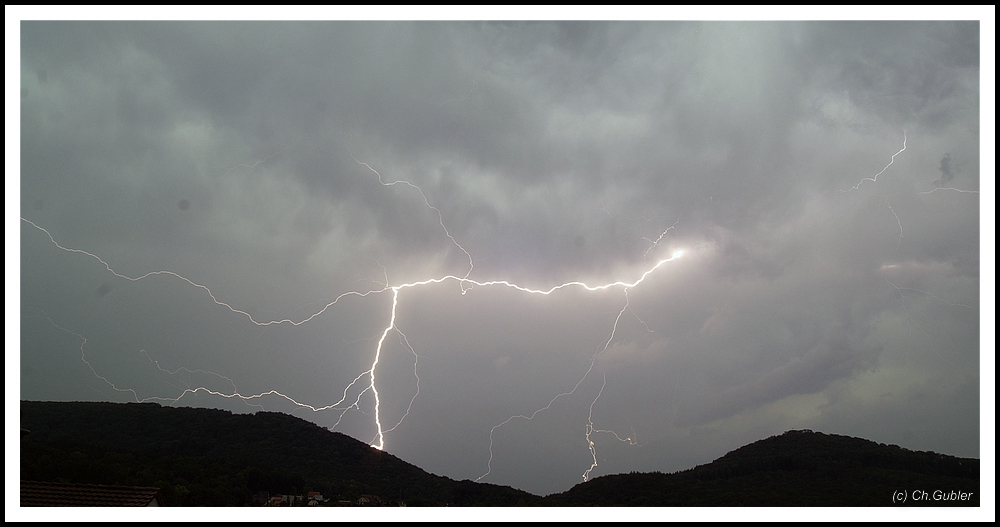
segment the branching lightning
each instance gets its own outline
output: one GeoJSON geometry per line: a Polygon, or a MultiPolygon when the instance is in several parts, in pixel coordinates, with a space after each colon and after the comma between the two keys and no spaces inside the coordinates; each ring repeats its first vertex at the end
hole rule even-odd
{"type": "MultiPolygon", "coordinates": [[[[287,324],[297,326],[312,321],[347,296],[365,297],[392,291],[392,302],[388,324],[382,331],[375,349],[371,367],[357,376],[345,389],[342,398],[333,404],[316,406],[301,402],[276,390],[270,390],[251,395],[240,394],[231,379],[219,374],[204,372],[228,380],[232,386],[232,393],[215,390],[203,386],[195,387],[186,386],[177,397],[140,397],[133,389],[120,389],[93,368],[82,353],[82,348],[86,341],[82,336],[81,357],[95,375],[116,390],[129,392],[137,402],[155,401],[176,404],[188,394],[204,393],[228,399],[238,399],[257,408],[259,400],[268,397],[278,397],[300,408],[316,412],[340,410],[340,415],[331,429],[339,425],[345,414],[352,409],[360,410],[361,397],[370,390],[374,398],[374,422],[377,432],[370,445],[380,450],[385,448],[385,434],[395,430],[408,415],[419,393],[419,377],[416,370],[419,356],[396,325],[397,309],[400,293],[404,290],[455,281],[464,295],[471,287],[503,286],[529,294],[550,295],[565,288],[576,287],[593,292],[621,287],[626,301],[615,319],[610,335],[592,358],[586,372],[571,390],[557,395],[545,406],[537,410],[530,416],[513,416],[490,430],[490,458],[487,462],[487,471],[476,480],[481,480],[489,474],[492,461],[493,432],[515,418],[531,419],[540,412],[549,408],[559,398],[573,394],[591,373],[598,357],[612,342],[623,314],[629,307],[627,289],[637,287],[651,274],[667,263],[683,256],[683,250],[677,250],[668,258],[661,259],[643,272],[633,282],[618,281],[597,285],[591,285],[581,281],[570,281],[543,289],[530,288],[507,280],[480,281],[469,278],[474,268],[473,256],[454,238],[447,228],[440,210],[432,205],[420,187],[406,180],[386,181],[378,171],[351,155],[352,159],[376,175],[379,184],[386,186],[405,185],[417,190],[426,206],[437,214],[439,224],[445,235],[468,259],[468,268],[463,275],[449,275],[396,285],[390,285],[387,272],[382,287],[365,291],[349,291],[341,294],[314,313],[300,320],[287,319],[257,320],[251,314],[217,298],[210,288],[172,271],[164,270],[150,272],[134,277],[117,272],[107,261],[88,251],[67,247],[59,244],[48,230],[23,217],[22,221],[43,232],[54,246],[63,251],[85,255],[98,261],[109,272],[119,278],[134,282],[161,275],[168,275],[206,292],[214,303],[246,318],[256,326],[287,324]],[[377,383],[377,371],[386,339],[394,330],[398,335],[400,343],[414,355],[414,375],[417,379],[416,390],[404,414],[396,424],[386,429],[382,426],[381,403],[377,383]],[[350,404],[343,406],[352,388],[367,376],[367,382],[350,404]]],[[[631,438],[623,439],[615,432],[593,429],[592,415],[585,435],[594,458],[594,464],[585,474],[585,479],[596,466],[596,453],[589,435],[599,432],[613,433],[619,440],[631,442],[631,438]]],[[[676,222],[660,234],[656,240],[647,240],[652,244],[644,255],[644,259],[677,224],[676,222]]],[[[183,371],[193,372],[198,370],[179,369],[173,372],[163,368],[147,354],[147,358],[160,370],[170,375],[183,371]]],[[[645,322],[633,313],[644,326],[645,322]]]]}
{"type": "Polygon", "coordinates": [[[606,374],[603,378],[601,390],[592,402],[589,408],[588,419],[585,435],[589,450],[592,456],[592,464],[582,475],[584,482],[588,481],[591,473],[598,465],[596,447],[591,437],[592,434],[599,433],[608,433],[612,435],[621,442],[626,442],[630,444],[636,444],[635,440],[631,437],[622,438],[615,432],[611,430],[595,429],[593,422],[593,409],[597,402],[600,398],[606,386],[606,374]]]}

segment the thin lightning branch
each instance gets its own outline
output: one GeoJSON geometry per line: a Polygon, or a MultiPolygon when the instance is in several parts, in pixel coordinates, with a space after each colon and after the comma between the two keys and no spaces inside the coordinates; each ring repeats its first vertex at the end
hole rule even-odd
{"type": "MultiPolygon", "coordinates": [[[[541,412],[550,408],[555,401],[562,397],[574,394],[579,387],[589,375],[593,369],[600,354],[606,351],[615,336],[620,319],[624,313],[629,307],[627,292],[628,287],[633,287],[626,284],[624,290],[626,301],[616,318],[610,335],[608,339],[592,358],[589,366],[587,370],[581,378],[570,391],[561,393],[552,398],[547,405],[534,411],[530,416],[520,415],[514,415],[492,428],[489,435],[489,458],[487,462],[487,469],[485,473],[478,477],[475,481],[480,481],[490,474],[493,455],[493,436],[495,431],[515,419],[522,419],[530,421],[541,412]]],[[[680,256],[679,251],[671,259],[671,260],[680,256]]],[[[642,275],[644,276],[634,284],[637,284],[643,280],[646,275],[642,275]]],[[[589,441],[589,431],[588,433],[588,443],[589,441]]],[[[665,260],[659,263],[665,263],[665,260]]]]}
{"type": "Polygon", "coordinates": [[[976,309],[976,307],[964,304],[957,303],[953,303],[943,299],[927,291],[919,289],[900,287],[897,286],[887,279],[885,279],[887,283],[893,287],[898,291],[912,291],[922,293],[927,295],[953,307],[961,307],[971,309],[976,309]]]}
{"type": "Polygon", "coordinates": [[[903,134],[903,145],[901,149],[891,156],[890,162],[880,171],[873,177],[867,177],[862,179],[859,183],[855,185],[850,189],[842,192],[847,192],[859,189],[862,184],[866,181],[876,182],[878,177],[888,169],[893,163],[896,156],[905,151],[906,147],[906,134],[904,129],[903,134]]]}
{"type": "Polygon", "coordinates": [[[231,172],[240,168],[244,168],[252,170],[269,159],[278,155],[288,149],[287,145],[281,149],[273,154],[267,156],[251,165],[243,164],[239,164],[229,168],[223,175],[229,174],[231,172]]]}
{"type": "MultiPolygon", "coordinates": [[[[192,374],[199,373],[204,374],[227,380],[231,386],[234,394],[238,392],[235,382],[228,377],[214,372],[200,369],[191,369],[184,367],[180,367],[173,371],[163,368],[160,364],[158,360],[153,359],[145,349],[140,349],[140,352],[159,370],[173,377],[182,371],[192,374]]],[[[248,406],[259,409],[263,411],[264,407],[258,404],[252,404],[248,401],[244,401],[248,406]]],[[[184,381],[185,389],[190,389],[190,384],[184,381]]]]}
{"type": "MultiPolygon", "coordinates": [[[[356,158],[350,153],[353,160],[359,164],[364,166],[376,175],[380,184],[384,186],[394,186],[398,184],[403,184],[416,189],[421,196],[426,206],[436,212],[439,220],[439,224],[447,237],[451,240],[453,244],[467,256],[469,263],[469,269],[462,278],[466,278],[470,275],[474,267],[473,259],[471,255],[450,233],[444,224],[442,212],[437,208],[430,204],[428,199],[420,187],[408,181],[402,180],[398,180],[390,182],[383,181],[381,174],[367,163],[361,161],[356,158]]],[[[463,284],[463,293],[466,291],[463,284]]]]}
{"type": "Polygon", "coordinates": [[[607,209],[604,202],[603,198],[599,201],[601,201],[601,207],[604,212],[608,215],[609,219],[613,219],[611,214],[607,209]]]}
{"type": "Polygon", "coordinates": [[[259,321],[247,312],[236,308],[225,302],[219,300],[207,286],[200,284],[172,271],[165,270],[149,272],[137,277],[131,277],[117,272],[105,261],[96,255],[83,250],[65,247],[56,242],[50,232],[31,221],[22,217],[20,219],[46,234],[52,243],[58,248],[67,252],[83,254],[97,260],[111,273],[117,277],[128,281],[137,282],[149,277],[159,275],[167,275],[172,276],[206,292],[216,304],[225,307],[234,313],[245,315],[254,325],[265,326],[287,323],[297,326],[310,321],[323,313],[341,299],[347,296],[354,296],[365,297],[371,294],[384,292],[388,289],[370,290],[365,292],[351,291],[343,293],[327,304],[321,309],[303,320],[295,321],[287,318],[279,320],[259,321]]]}
{"type": "MultiPolygon", "coordinates": [[[[301,408],[306,408],[315,412],[319,412],[337,408],[346,398],[347,390],[362,377],[370,372],[367,371],[358,376],[345,391],[345,396],[339,401],[334,404],[318,407],[299,402],[292,398],[276,390],[271,390],[248,396],[237,392],[227,393],[209,389],[205,387],[189,388],[184,389],[181,394],[176,397],[167,397],[153,396],[141,398],[135,390],[130,388],[119,388],[106,377],[98,373],[91,363],[87,360],[84,349],[87,343],[86,337],[58,325],[50,317],[43,317],[59,330],[69,333],[81,339],[81,361],[85,363],[94,376],[102,380],[115,391],[131,393],[135,402],[143,403],[155,401],[176,404],[186,395],[191,394],[204,393],[228,399],[239,399],[248,404],[253,401],[269,396],[275,396],[281,398],[301,408]]],[[[160,370],[170,374],[169,370],[163,369],[157,362],[153,361],[160,370]]],[[[210,372],[204,372],[224,378],[229,379],[224,376],[210,372]]],[[[186,370],[190,371],[203,371],[201,370],[186,370]]]]}
{"type": "Polygon", "coordinates": [[[911,318],[906,308],[904,301],[904,296],[901,291],[899,287],[898,287],[887,279],[885,281],[891,286],[896,289],[896,292],[899,296],[899,303],[902,309],[907,320],[914,324],[925,336],[928,340],[932,340],[931,339],[928,333],[918,324],[911,318]]]}
{"type": "Polygon", "coordinates": [[[926,194],[930,194],[937,191],[942,190],[949,191],[953,191],[961,193],[971,193],[978,194],[981,192],[977,190],[967,190],[948,187],[938,187],[928,191],[920,192],[916,193],[922,195],[926,194]]]}
{"type": "MultiPolygon", "coordinates": [[[[370,389],[370,385],[360,392],[354,403],[344,408],[337,421],[334,425],[329,428],[332,432],[340,423],[347,411],[354,409],[358,409],[360,412],[359,402],[360,404],[360,398],[370,389]]],[[[340,402],[346,400],[349,389],[363,377],[370,374],[370,369],[358,375],[348,386],[344,391],[344,395],[340,402]]]]}
{"type": "Polygon", "coordinates": [[[680,220],[678,219],[677,221],[661,233],[658,238],[654,241],[648,238],[644,237],[641,239],[648,241],[651,245],[646,251],[643,256],[644,260],[650,251],[657,246],[662,239],[669,231],[674,229],[677,224],[680,220]]]}
{"type": "Polygon", "coordinates": [[[903,230],[901,222],[898,216],[893,209],[889,203],[888,199],[886,196],[885,201],[887,207],[895,218],[897,222],[899,229],[899,237],[897,241],[897,250],[899,249],[903,235],[903,230]]]}
{"type": "Polygon", "coordinates": [[[145,402],[144,400],[140,400],[136,391],[130,388],[119,388],[107,378],[99,374],[90,362],[86,358],[84,349],[87,343],[87,338],[77,333],[62,327],[57,324],[47,316],[42,318],[46,318],[53,326],[62,331],[73,335],[81,339],[80,352],[80,360],[85,363],[95,376],[103,381],[114,390],[120,392],[126,392],[131,393],[136,402],[145,402]]]}
{"type": "Polygon", "coordinates": [[[417,371],[417,367],[419,359],[419,355],[417,354],[409,343],[404,333],[403,333],[397,329],[401,345],[405,346],[414,356],[414,376],[416,379],[416,389],[414,394],[410,401],[406,411],[397,423],[392,427],[386,430],[385,433],[391,432],[397,428],[409,414],[413,404],[420,392],[420,380],[417,371]]]}
{"type": "Polygon", "coordinates": [[[152,358],[145,349],[139,349],[140,353],[144,355],[157,369],[172,376],[176,375],[182,371],[192,374],[200,373],[217,377],[225,380],[229,382],[234,392],[238,391],[233,380],[223,375],[213,372],[200,369],[194,369],[194,370],[184,367],[180,367],[172,371],[162,367],[158,360],[152,358]]]}

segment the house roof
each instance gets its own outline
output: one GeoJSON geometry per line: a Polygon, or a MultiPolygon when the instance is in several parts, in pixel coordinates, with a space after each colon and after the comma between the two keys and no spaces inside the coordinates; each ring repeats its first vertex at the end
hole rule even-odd
{"type": "Polygon", "coordinates": [[[101,507],[162,506],[158,488],[84,484],[26,481],[21,480],[20,485],[20,507],[40,506],[47,507],[61,506],[80,507],[96,506],[101,507]]]}

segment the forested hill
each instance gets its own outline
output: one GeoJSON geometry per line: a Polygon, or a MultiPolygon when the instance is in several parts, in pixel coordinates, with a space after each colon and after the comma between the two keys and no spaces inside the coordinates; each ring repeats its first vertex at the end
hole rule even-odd
{"type": "Polygon", "coordinates": [[[546,497],[546,505],[559,506],[585,505],[620,506],[978,506],[980,502],[980,460],[915,451],[858,438],[807,431],[790,431],[739,448],[708,464],[672,474],[653,473],[608,475],[579,484],[566,492],[546,497]]]}
{"type": "Polygon", "coordinates": [[[254,493],[301,494],[314,490],[336,501],[356,502],[363,495],[378,496],[385,504],[432,505],[531,505],[541,498],[510,487],[453,480],[432,474],[341,433],[332,432],[299,418],[279,413],[236,414],[220,410],[142,404],[38,402],[21,401],[21,428],[30,432],[21,439],[21,479],[160,487],[168,505],[250,505],[254,493]]]}
{"type": "Polygon", "coordinates": [[[914,506],[979,506],[980,460],[910,450],[857,438],[794,430],[741,447],[708,464],[672,474],[636,473],[600,477],[561,493],[542,498],[510,487],[454,480],[432,474],[345,435],[329,431],[303,419],[279,413],[234,414],[227,411],[142,404],[21,402],[21,428],[29,432],[21,438],[21,480],[159,487],[167,505],[243,506],[254,503],[254,495],[299,494],[316,491],[331,499],[324,504],[357,504],[363,496],[377,496],[382,505],[533,506],[914,506]]]}

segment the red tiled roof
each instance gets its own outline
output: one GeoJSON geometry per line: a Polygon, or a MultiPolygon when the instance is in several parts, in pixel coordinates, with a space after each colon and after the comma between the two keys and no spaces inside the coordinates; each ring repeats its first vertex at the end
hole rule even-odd
{"type": "Polygon", "coordinates": [[[85,507],[90,506],[115,507],[160,505],[159,488],[122,486],[20,481],[20,507],[45,506],[51,507],[58,506],[85,507]]]}

